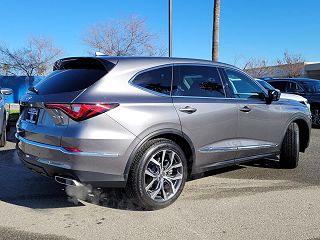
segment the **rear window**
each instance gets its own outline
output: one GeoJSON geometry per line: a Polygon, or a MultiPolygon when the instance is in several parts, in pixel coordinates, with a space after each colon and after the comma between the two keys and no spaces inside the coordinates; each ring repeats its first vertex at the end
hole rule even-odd
{"type": "Polygon", "coordinates": [[[85,89],[89,87],[100,79],[110,71],[114,64],[108,62],[108,64],[104,65],[100,61],[96,59],[91,59],[80,58],[76,59],[67,59],[56,62],[54,67],[54,71],[50,74],[42,81],[35,85],[35,89],[37,89],[40,94],[52,94],[66,92],[70,92],[77,91],[85,89]]]}

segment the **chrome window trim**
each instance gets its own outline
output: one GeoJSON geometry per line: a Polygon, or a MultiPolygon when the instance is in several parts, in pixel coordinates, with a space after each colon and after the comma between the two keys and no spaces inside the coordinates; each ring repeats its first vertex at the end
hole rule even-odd
{"type": "Polygon", "coordinates": [[[87,152],[70,152],[61,147],[51,145],[42,143],[35,142],[24,138],[18,135],[18,133],[15,134],[16,139],[17,139],[22,142],[27,144],[41,148],[45,148],[46,149],[59,151],[65,154],[81,156],[101,157],[117,157],[120,155],[117,153],[105,153],[87,152]]]}
{"type": "MultiPolygon", "coordinates": [[[[229,66],[222,66],[212,63],[214,64],[208,64],[188,63],[172,63],[168,64],[160,65],[145,69],[138,72],[134,74],[134,75],[128,82],[130,85],[134,87],[154,95],[164,97],[173,97],[184,98],[203,99],[224,100],[234,100],[239,101],[237,100],[245,101],[252,100],[252,99],[229,97],[227,97],[226,91],[226,87],[222,79],[223,77],[220,73],[218,69],[219,67],[223,70],[227,69],[234,70],[246,76],[254,82],[254,79],[246,73],[235,67],[229,66]],[[173,96],[172,93],[173,78],[174,70],[174,66],[200,66],[213,67],[217,70],[220,77],[221,82],[223,86],[225,97],[215,97],[193,96],[173,96]],[[172,67],[171,89],[170,94],[170,95],[165,94],[161,93],[145,88],[133,83],[134,79],[139,75],[149,71],[159,69],[164,67],[172,67]]],[[[261,88],[258,84],[254,83],[260,88],[261,88]]],[[[266,93],[263,89],[262,90],[266,93]]],[[[228,78],[227,81],[229,81],[228,78]]]]}
{"type": "Polygon", "coordinates": [[[220,73],[218,69],[219,66],[215,64],[207,64],[187,63],[172,63],[170,64],[166,64],[153,67],[142,70],[134,74],[134,75],[128,82],[130,85],[139,89],[158,96],[165,97],[178,97],[197,98],[201,98],[220,99],[235,99],[233,98],[228,98],[225,96],[227,96],[225,86],[220,73]],[[210,97],[192,96],[173,96],[172,93],[172,89],[174,73],[174,66],[201,66],[217,68],[216,69],[219,75],[222,86],[223,86],[225,97],[210,97]],[[134,79],[139,75],[149,71],[158,69],[160,68],[169,67],[171,66],[172,67],[171,88],[170,95],[165,94],[161,93],[145,88],[133,83],[134,79]]]}

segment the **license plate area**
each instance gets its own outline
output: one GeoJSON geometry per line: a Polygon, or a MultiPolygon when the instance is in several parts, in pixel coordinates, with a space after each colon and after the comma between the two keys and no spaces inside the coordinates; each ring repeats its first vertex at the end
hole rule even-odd
{"type": "Polygon", "coordinates": [[[39,112],[39,109],[35,108],[30,108],[28,109],[27,109],[25,121],[26,121],[33,124],[37,124],[39,112]]]}

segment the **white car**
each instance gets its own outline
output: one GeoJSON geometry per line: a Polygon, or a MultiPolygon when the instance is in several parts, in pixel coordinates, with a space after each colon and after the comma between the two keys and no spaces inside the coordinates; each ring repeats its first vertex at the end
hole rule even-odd
{"type": "MultiPolygon", "coordinates": [[[[301,96],[295,94],[281,93],[280,99],[288,99],[297,101],[307,106],[309,109],[310,111],[310,104],[309,104],[307,99],[301,96]]],[[[260,79],[255,79],[258,83],[266,89],[269,90],[269,89],[274,90],[275,88],[265,81],[260,79]]]]}

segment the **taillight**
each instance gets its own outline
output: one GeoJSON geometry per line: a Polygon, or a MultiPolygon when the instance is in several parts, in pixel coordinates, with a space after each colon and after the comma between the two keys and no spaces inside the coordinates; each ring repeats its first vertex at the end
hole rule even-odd
{"type": "Polygon", "coordinates": [[[57,109],[62,111],[63,112],[71,118],[76,121],[82,121],[98,115],[106,112],[120,105],[118,103],[96,104],[67,104],[51,103],[49,104],[45,104],[45,107],[49,109],[57,109]]]}

